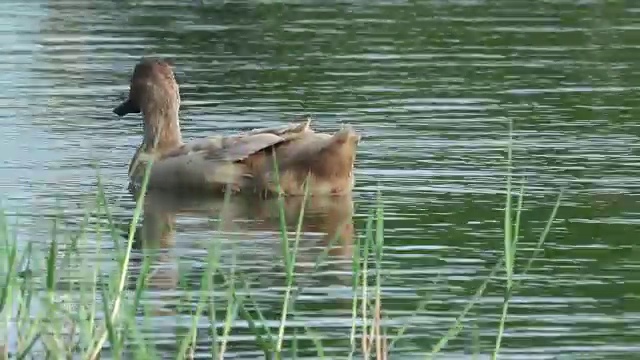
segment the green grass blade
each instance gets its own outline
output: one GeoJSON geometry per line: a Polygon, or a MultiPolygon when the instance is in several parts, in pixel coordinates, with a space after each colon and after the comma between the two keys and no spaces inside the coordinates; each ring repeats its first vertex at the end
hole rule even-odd
{"type": "Polygon", "coordinates": [[[352,254],[352,294],[353,294],[351,311],[352,309],[350,340],[351,347],[348,359],[352,359],[356,349],[356,324],[358,307],[358,292],[360,275],[361,259],[361,243],[362,241],[360,236],[356,236],[355,243],[355,248],[352,254]]]}
{"type": "Polygon", "coordinates": [[[107,221],[109,231],[112,238],[113,243],[116,253],[120,254],[122,249],[118,240],[119,238],[118,234],[116,230],[119,228],[114,219],[109,207],[108,203],[108,199],[104,190],[104,186],[101,175],[99,170],[96,166],[97,182],[97,192],[96,203],[99,210],[100,206],[104,211],[107,221]]]}
{"type": "MultiPolygon", "coordinates": [[[[113,308],[112,308],[111,312],[108,312],[104,315],[113,323],[119,311],[122,299],[122,295],[126,280],[128,271],[127,271],[137,224],[141,215],[144,203],[144,200],[153,163],[151,159],[146,167],[144,176],[139,196],[137,200],[136,206],[130,226],[129,230],[129,234],[127,242],[127,247],[120,267],[120,271],[113,308]]],[[[89,357],[90,360],[96,359],[104,342],[107,338],[107,334],[104,330],[102,334],[97,340],[95,346],[91,351],[89,357]]]]}
{"type": "MultiPolygon", "coordinates": [[[[296,255],[298,250],[299,241],[301,235],[306,203],[309,195],[309,178],[308,176],[304,184],[304,194],[302,204],[297,223],[293,251],[286,255],[289,259],[286,264],[287,283],[285,293],[285,297],[283,303],[281,315],[281,320],[278,335],[278,341],[276,349],[276,353],[281,353],[285,326],[289,309],[289,305],[291,294],[291,289],[293,285],[295,274],[296,255]]],[[[284,209],[281,209],[282,213],[284,213],[284,209]]],[[[287,241],[284,238],[283,241],[287,241]]]]}
{"type": "Polygon", "coordinates": [[[509,250],[505,248],[505,256],[512,261],[511,268],[512,272],[507,274],[507,280],[499,326],[492,358],[497,359],[500,348],[505,326],[508,311],[509,303],[510,302],[513,290],[513,271],[515,264],[516,251],[520,225],[521,216],[524,194],[524,180],[521,185],[518,202],[518,207],[516,213],[516,220],[514,226],[514,230],[512,234],[513,238],[508,240],[512,247],[509,250]],[[510,250],[510,254],[506,253],[510,250]]]}
{"type": "Polygon", "coordinates": [[[564,188],[559,193],[551,213],[548,219],[544,229],[539,238],[535,248],[524,269],[522,275],[526,275],[530,268],[534,260],[537,256],[541,249],[547,237],[550,232],[553,221],[555,220],[561,203],[562,197],[564,193],[564,188]]]}
{"type": "Polygon", "coordinates": [[[41,333],[37,333],[31,340],[23,350],[16,357],[17,360],[22,360],[27,358],[34,346],[41,337],[41,333]]]}
{"type": "Polygon", "coordinates": [[[365,234],[365,242],[363,247],[361,281],[362,281],[361,290],[362,297],[361,301],[362,337],[362,352],[364,357],[368,359],[369,355],[369,349],[366,341],[366,337],[368,330],[368,318],[367,314],[368,298],[368,273],[369,251],[373,242],[373,224],[375,215],[374,211],[370,211],[366,221],[365,234]]]}
{"type": "Polygon", "coordinates": [[[509,127],[507,151],[507,171],[506,192],[504,216],[504,243],[505,263],[505,267],[508,283],[510,288],[513,271],[512,247],[513,243],[512,228],[513,230],[512,221],[512,207],[511,203],[512,191],[512,138],[513,124],[510,118],[508,122],[509,127]]]}
{"type": "Polygon", "coordinates": [[[431,359],[440,352],[440,351],[448,342],[456,337],[463,328],[462,323],[468,313],[482,296],[489,282],[503,265],[504,261],[504,257],[501,257],[491,271],[487,278],[476,291],[470,302],[465,305],[462,312],[459,314],[454,323],[447,332],[432,349],[431,353],[427,357],[427,359],[431,359]]]}
{"type": "Polygon", "coordinates": [[[103,284],[101,287],[101,292],[102,302],[106,328],[109,342],[111,343],[113,349],[113,353],[117,356],[118,351],[117,350],[119,341],[118,341],[116,333],[113,322],[110,316],[109,305],[109,299],[108,292],[106,288],[107,285],[103,284]]]}
{"type": "MultiPolygon", "coordinates": [[[[244,296],[251,301],[251,304],[255,310],[257,314],[261,324],[260,326],[257,326],[252,318],[251,321],[255,329],[259,328],[260,332],[267,336],[268,343],[273,344],[274,340],[271,332],[269,328],[265,325],[267,321],[259,307],[255,298],[251,295],[249,287],[247,281],[243,281],[241,277],[241,283],[242,283],[247,294],[244,296]]],[[[234,291],[234,297],[236,297],[236,301],[239,301],[241,305],[240,309],[244,311],[243,301],[239,300],[236,296],[234,291]]],[[[262,341],[266,343],[266,341],[262,341]]]]}
{"type": "Polygon", "coordinates": [[[147,281],[148,277],[151,267],[151,262],[148,256],[144,256],[144,257],[136,287],[132,307],[133,315],[134,317],[136,313],[142,298],[143,294],[147,287],[147,281]]]}
{"type": "Polygon", "coordinates": [[[324,348],[321,341],[320,337],[306,326],[304,326],[306,333],[310,336],[312,341],[314,345],[319,358],[321,359],[325,359],[324,348]]]}
{"type": "Polygon", "coordinates": [[[8,302],[9,295],[11,287],[11,283],[14,277],[15,267],[15,260],[17,256],[17,247],[14,245],[9,247],[9,252],[7,262],[7,273],[4,281],[0,290],[0,312],[1,314],[5,307],[8,302]]]}
{"type": "Polygon", "coordinates": [[[226,314],[224,327],[222,339],[222,344],[220,348],[219,359],[223,360],[227,345],[229,334],[231,329],[231,325],[235,320],[238,313],[239,307],[239,303],[235,301],[231,300],[228,305],[226,314]]]}
{"type": "Polygon", "coordinates": [[[516,213],[516,217],[513,234],[514,238],[512,242],[511,257],[515,263],[516,251],[519,238],[519,233],[521,221],[521,217],[524,199],[524,178],[523,180],[520,189],[517,208],[516,213]]]}
{"type": "MultiPolygon", "coordinates": [[[[46,265],[47,269],[46,286],[48,292],[51,297],[55,289],[56,267],[56,261],[58,250],[58,246],[56,237],[53,237],[50,244],[48,256],[46,265]]],[[[54,223],[54,229],[55,227],[55,221],[54,223]]]]}
{"type": "Polygon", "coordinates": [[[258,346],[263,352],[265,356],[265,360],[271,358],[270,353],[274,347],[272,341],[265,341],[262,336],[262,333],[265,333],[264,326],[260,327],[256,324],[251,315],[246,309],[244,305],[244,298],[238,297],[235,291],[233,293],[234,300],[238,307],[238,314],[242,319],[246,321],[249,329],[254,335],[258,346]]]}
{"type": "Polygon", "coordinates": [[[380,192],[378,192],[376,208],[376,233],[374,246],[375,258],[375,270],[376,274],[375,291],[375,305],[374,312],[375,326],[373,327],[375,335],[374,337],[376,345],[376,358],[381,359],[386,358],[386,344],[381,343],[386,341],[386,337],[384,337],[380,334],[381,328],[382,313],[381,294],[381,289],[382,285],[381,280],[382,264],[382,260],[384,245],[384,211],[380,192]]]}
{"type": "MultiPolygon", "coordinates": [[[[407,322],[404,326],[397,331],[396,334],[388,346],[389,353],[394,347],[397,341],[400,340],[408,328],[411,322],[407,322]]],[[[426,310],[426,308],[432,297],[430,294],[427,298],[420,301],[417,307],[410,316],[410,319],[416,317],[420,313],[426,310]]]]}

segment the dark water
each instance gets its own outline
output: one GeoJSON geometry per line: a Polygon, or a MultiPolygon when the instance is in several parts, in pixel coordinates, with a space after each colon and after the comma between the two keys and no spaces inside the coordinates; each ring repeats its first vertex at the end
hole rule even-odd
{"type": "MultiPolygon", "coordinates": [[[[264,3],[211,2],[203,7],[192,1],[37,1],[5,3],[0,14],[0,120],[2,127],[0,182],[3,205],[21,226],[17,228],[22,241],[35,240],[46,246],[51,225],[40,217],[63,211],[69,228],[80,222],[96,191],[98,164],[114,216],[131,217],[133,202],[126,190],[126,168],[141,137],[139,116],[118,119],[110,111],[120,100],[135,62],[143,55],[170,57],[174,61],[181,84],[183,135],[187,138],[281,124],[300,114],[312,113],[317,130],[335,131],[343,123],[352,123],[364,136],[357,158],[357,189],[353,196],[354,226],[360,232],[368,210],[374,206],[376,188],[383,191],[386,217],[383,300],[383,313],[391,329],[412,321],[404,338],[397,343],[393,358],[422,358],[446,331],[501,255],[508,119],[514,120],[514,171],[527,180],[520,257],[528,258],[562,186],[569,188],[544,250],[514,297],[503,343],[502,358],[539,359],[594,359],[633,358],[640,349],[639,254],[635,249],[638,222],[639,154],[638,102],[640,29],[640,7],[632,2],[572,1],[424,1],[264,3]],[[426,291],[432,297],[426,311],[411,316],[426,291]]],[[[233,264],[252,281],[251,288],[275,328],[281,310],[284,285],[282,254],[269,204],[237,204],[224,234],[218,231],[216,204],[190,205],[210,213],[176,215],[175,232],[169,235],[163,278],[157,281],[156,306],[167,308],[152,320],[145,335],[170,354],[176,349],[175,337],[185,335],[189,313],[171,306],[179,293],[196,289],[210,241],[221,241],[224,267],[233,264]]],[[[300,243],[298,284],[305,287],[290,323],[292,329],[312,328],[333,357],[346,355],[351,324],[350,261],[348,247],[335,247],[317,270],[313,268],[336,219],[328,217],[311,224],[300,243]]],[[[468,316],[467,328],[443,350],[444,358],[470,358],[475,346],[485,355],[492,351],[502,302],[502,284],[496,281],[468,316]]],[[[86,264],[105,272],[115,267],[113,243],[93,237],[80,247],[86,264]]],[[[233,329],[228,352],[239,359],[261,357],[241,320],[233,329]]],[[[318,209],[348,219],[351,204],[318,204],[318,209]]],[[[207,358],[209,341],[203,320],[196,355],[207,358]]],[[[298,345],[311,357],[315,346],[307,339],[298,345]]],[[[159,218],[174,216],[161,205],[159,218]]]]}

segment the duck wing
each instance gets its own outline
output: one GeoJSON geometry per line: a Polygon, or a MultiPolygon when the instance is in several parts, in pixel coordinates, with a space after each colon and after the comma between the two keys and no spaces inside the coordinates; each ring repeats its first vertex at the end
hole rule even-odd
{"type": "MultiPolygon", "coordinates": [[[[228,136],[214,136],[193,140],[177,148],[166,151],[155,158],[151,171],[149,182],[149,188],[160,188],[189,191],[212,190],[223,188],[227,184],[238,189],[242,188],[252,177],[250,168],[252,164],[245,162],[249,157],[267,148],[295,139],[312,132],[310,128],[310,120],[308,117],[305,122],[270,128],[262,128],[239,134],[228,136]]],[[[141,182],[144,166],[139,167],[149,159],[147,154],[140,154],[138,160],[135,165],[138,170],[137,183],[141,182]]]]}
{"type": "Polygon", "coordinates": [[[205,138],[196,139],[185,144],[162,155],[162,159],[193,154],[199,154],[209,160],[234,162],[243,160],[256,153],[267,148],[299,137],[305,133],[311,132],[310,126],[310,120],[308,117],[305,122],[276,127],[255,129],[248,132],[227,136],[213,136],[205,138]]]}

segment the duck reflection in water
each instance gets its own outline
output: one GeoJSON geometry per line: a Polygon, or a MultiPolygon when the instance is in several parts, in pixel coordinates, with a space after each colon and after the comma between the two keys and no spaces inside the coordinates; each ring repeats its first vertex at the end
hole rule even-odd
{"type": "MultiPolygon", "coordinates": [[[[166,305],[177,302],[179,277],[186,276],[188,291],[199,289],[200,277],[208,259],[207,249],[216,242],[220,269],[227,274],[234,261],[241,263],[235,269],[248,278],[255,278],[253,287],[284,287],[285,274],[281,227],[281,209],[287,226],[290,249],[293,249],[296,228],[305,202],[295,269],[296,277],[314,271],[316,262],[344,267],[344,273],[350,273],[354,229],[353,224],[353,200],[351,194],[339,196],[304,196],[261,198],[235,195],[224,198],[199,198],[166,192],[148,190],[144,200],[142,221],[136,232],[134,248],[140,249],[150,261],[150,270],[146,277],[146,289],[157,293],[162,299],[155,299],[166,305]],[[178,259],[191,263],[187,267],[192,274],[179,274],[178,259]],[[326,250],[332,261],[323,262],[321,257],[326,250]],[[185,220],[180,225],[182,235],[176,234],[179,220],[185,220]]],[[[154,315],[175,315],[176,311],[163,307],[151,309],[154,315]]],[[[337,279],[342,285],[349,286],[351,279],[337,279]]],[[[131,269],[133,277],[137,279],[139,270],[131,269]]],[[[141,263],[140,258],[133,257],[132,263],[141,263]]],[[[220,284],[224,280],[216,279],[216,283],[220,284]]],[[[134,192],[135,199],[140,194],[134,192]]]]}

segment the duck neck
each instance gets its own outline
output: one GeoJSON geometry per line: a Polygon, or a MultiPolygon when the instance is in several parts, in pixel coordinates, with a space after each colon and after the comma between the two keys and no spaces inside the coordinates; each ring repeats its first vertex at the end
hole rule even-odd
{"type": "Polygon", "coordinates": [[[177,109],[156,109],[153,111],[144,111],[144,137],[142,146],[142,150],[146,152],[162,151],[179,146],[182,142],[181,133],[177,109]]]}

